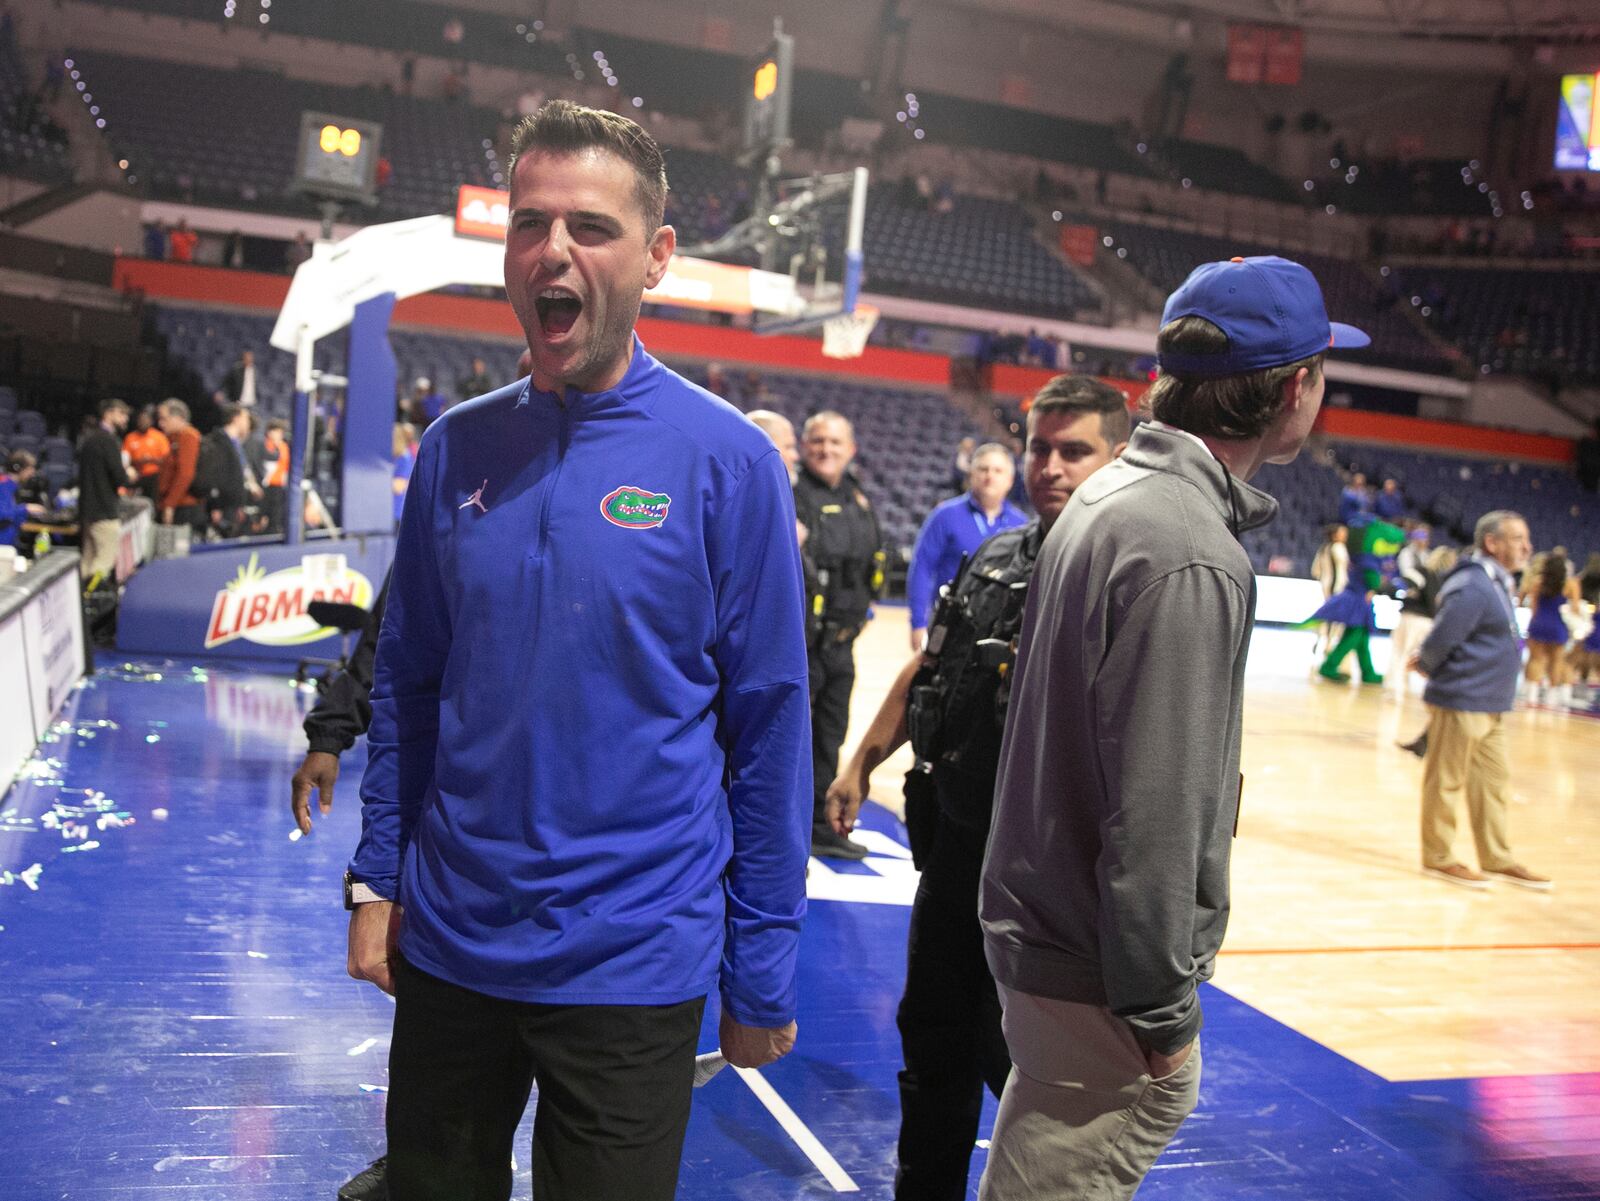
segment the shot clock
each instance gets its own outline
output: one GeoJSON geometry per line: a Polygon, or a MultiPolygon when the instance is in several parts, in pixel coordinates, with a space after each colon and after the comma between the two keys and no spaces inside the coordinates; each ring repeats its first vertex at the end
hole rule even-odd
{"type": "Polygon", "coordinates": [[[369,204],[376,203],[376,174],[383,126],[373,122],[306,110],[302,115],[295,176],[297,190],[324,199],[357,201],[369,204]]]}

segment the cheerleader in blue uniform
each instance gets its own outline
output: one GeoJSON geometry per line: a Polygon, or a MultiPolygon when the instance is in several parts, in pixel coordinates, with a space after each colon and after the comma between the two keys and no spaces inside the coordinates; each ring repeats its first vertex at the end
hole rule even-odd
{"type": "Polygon", "coordinates": [[[1579,589],[1589,630],[1573,648],[1569,663],[1575,693],[1582,693],[1600,681],[1600,552],[1592,552],[1578,580],[1579,589]]]}
{"type": "Polygon", "coordinates": [[[1526,572],[1522,598],[1533,610],[1527,630],[1528,656],[1525,672],[1529,704],[1548,703],[1551,707],[1563,709],[1570,705],[1571,693],[1570,678],[1564,652],[1571,636],[1563,612],[1569,602],[1575,606],[1581,603],[1576,580],[1569,577],[1565,548],[1556,548],[1547,554],[1537,557],[1526,572]]]}

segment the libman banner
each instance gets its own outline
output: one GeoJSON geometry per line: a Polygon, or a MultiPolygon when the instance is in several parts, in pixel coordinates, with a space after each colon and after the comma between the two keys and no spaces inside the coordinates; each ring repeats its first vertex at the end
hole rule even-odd
{"type": "Polygon", "coordinates": [[[345,554],[315,554],[303,556],[300,565],[269,573],[259,564],[259,556],[253,553],[235,577],[216,592],[204,644],[207,650],[241,639],[264,646],[302,646],[336,632],[313,621],[307,609],[313,601],[330,601],[370,608],[375,589],[369,578],[349,567],[345,554]]]}
{"type": "Polygon", "coordinates": [[[305,657],[337,657],[339,650],[338,631],[320,626],[309,617],[309,604],[319,600],[348,603],[370,609],[393,556],[393,537],[382,535],[300,545],[198,549],[187,557],[154,560],[141,566],[127,584],[119,614],[117,644],[119,652],[185,659],[217,657],[285,660],[291,663],[305,657]]]}

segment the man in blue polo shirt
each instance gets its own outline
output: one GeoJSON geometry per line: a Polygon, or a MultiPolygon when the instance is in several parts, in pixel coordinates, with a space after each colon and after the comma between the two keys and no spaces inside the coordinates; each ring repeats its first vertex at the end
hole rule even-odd
{"type": "Polygon", "coordinates": [[[655,362],[632,333],[644,290],[662,279],[675,245],[662,219],[666,182],[660,149],[639,125],[613,114],[553,100],[515,130],[505,265],[507,293],[531,348],[532,378],[451,408],[425,432],[405,503],[374,679],[361,841],[347,876],[351,972],[395,994],[388,1116],[388,1185],[394,1201],[501,1201],[510,1196],[512,1137],[534,1080],[540,1086],[532,1153],[533,1191],[543,1201],[674,1196],[704,996],[721,988],[721,1050],[735,1066],[762,1066],[792,1048],[811,789],[801,571],[787,471],[769,439],[730,406],[655,362]]]}
{"type": "Polygon", "coordinates": [[[968,474],[968,492],[940,503],[925,520],[914,547],[907,585],[913,653],[920,653],[925,644],[930,613],[940,587],[954,579],[962,560],[994,533],[1026,524],[1027,516],[1007,499],[1015,476],[1015,466],[1006,447],[990,442],[974,450],[968,474]]]}

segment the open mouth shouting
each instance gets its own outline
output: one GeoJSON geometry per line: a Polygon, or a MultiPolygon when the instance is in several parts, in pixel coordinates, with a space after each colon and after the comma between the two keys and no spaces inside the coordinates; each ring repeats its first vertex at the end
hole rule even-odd
{"type": "Polygon", "coordinates": [[[535,310],[541,330],[547,342],[561,341],[572,329],[583,309],[583,304],[575,292],[563,286],[550,286],[539,292],[535,299],[535,310]]]}

